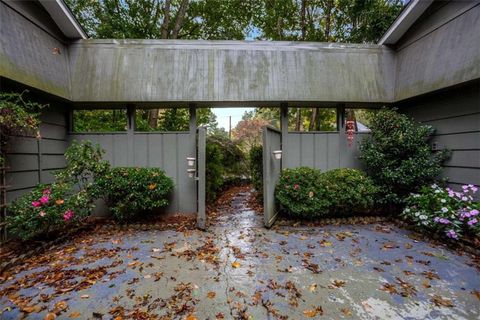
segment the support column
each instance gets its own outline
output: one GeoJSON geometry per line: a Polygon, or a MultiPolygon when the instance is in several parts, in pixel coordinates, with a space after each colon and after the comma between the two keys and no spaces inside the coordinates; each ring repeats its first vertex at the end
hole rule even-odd
{"type": "Polygon", "coordinates": [[[135,160],[134,143],[135,121],[135,116],[136,114],[134,105],[127,105],[127,162],[129,166],[135,166],[135,160]]]}
{"type": "Polygon", "coordinates": [[[282,103],[280,109],[281,107],[280,114],[281,139],[280,143],[282,152],[281,169],[282,170],[284,169],[284,165],[287,154],[288,151],[286,147],[288,136],[288,104],[286,103],[282,103]]]}

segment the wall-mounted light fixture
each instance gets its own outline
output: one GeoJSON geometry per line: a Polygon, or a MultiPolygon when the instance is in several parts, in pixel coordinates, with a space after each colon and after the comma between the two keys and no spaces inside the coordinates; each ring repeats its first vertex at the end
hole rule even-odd
{"type": "Polygon", "coordinates": [[[196,169],[187,169],[188,176],[189,178],[193,178],[195,177],[196,169]]]}
{"type": "Polygon", "coordinates": [[[282,159],[282,150],[277,150],[273,151],[273,153],[274,159],[278,160],[282,159]]]}
{"type": "Polygon", "coordinates": [[[195,165],[196,158],[192,157],[187,157],[187,165],[190,167],[194,167],[195,165]]]}

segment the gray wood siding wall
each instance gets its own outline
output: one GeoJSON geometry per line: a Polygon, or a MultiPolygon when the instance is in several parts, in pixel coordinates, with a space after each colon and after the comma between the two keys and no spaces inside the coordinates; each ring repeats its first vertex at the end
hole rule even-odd
{"type": "Polygon", "coordinates": [[[480,78],[480,22],[480,1],[435,1],[410,29],[406,33],[396,45],[396,69],[395,102],[422,94],[468,81],[480,78]]]}
{"type": "Polygon", "coordinates": [[[433,95],[430,95],[417,101],[403,102],[401,110],[412,116],[416,120],[424,124],[431,125],[436,129],[432,142],[436,142],[440,148],[446,148],[452,150],[452,157],[445,163],[444,168],[443,176],[448,178],[450,183],[455,186],[463,184],[473,184],[480,185],[480,83],[477,82],[472,84],[433,95]]]}
{"type": "Polygon", "coordinates": [[[304,166],[315,168],[325,171],[337,168],[361,168],[361,164],[358,158],[358,142],[366,136],[366,133],[359,133],[355,134],[355,140],[351,147],[348,145],[345,132],[289,132],[286,136],[283,149],[283,168],[292,168],[304,166]]]}
{"type": "Polygon", "coordinates": [[[41,6],[28,5],[20,1],[6,3],[0,1],[0,76],[17,81],[21,83],[64,98],[70,98],[70,73],[68,51],[67,46],[55,31],[48,13],[41,6]],[[60,49],[60,54],[53,54],[54,47],[60,49]]]}
{"type": "Polygon", "coordinates": [[[196,184],[194,179],[188,177],[186,157],[195,157],[196,152],[195,145],[195,135],[188,132],[160,133],[154,132],[146,133],[136,132],[132,134],[126,133],[74,133],[69,136],[71,142],[74,138],[79,141],[88,140],[98,144],[106,151],[105,158],[115,167],[152,167],[161,168],[170,177],[174,180],[175,186],[170,205],[166,211],[170,213],[180,212],[185,213],[192,213],[196,212],[196,184]]]}
{"type": "Polygon", "coordinates": [[[41,139],[34,137],[13,137],[7,154],[7,164],[8,168],[6,177],[8,186],[7,201],[10,202],[25,193],[31,190],[39,183],[51,183],[53,180],[53,173],[54,171],[65,167],[65,162],[64,153],[68,145],[67,138],[67,116],[65,111],[59,106],[58,108],[52,107],[42,112],[40,129],[41,139]]]}

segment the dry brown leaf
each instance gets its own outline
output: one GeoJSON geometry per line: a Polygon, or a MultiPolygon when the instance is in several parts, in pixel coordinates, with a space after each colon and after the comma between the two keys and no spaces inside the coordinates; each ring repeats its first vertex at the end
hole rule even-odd
{"type": "Polygon", "coordinates": [[[310,293],[311,292],[315,292],[317,288],[317,284],[316,283],[312,283],[309,288],[310,293]]]}
{"type": "Polygon", "coordinates": [[[197,320],[197,318],[193,315],[188,315],[186,318],[186,320],[197,320]]]}
{"type": "Polygon", "coordinates": [[[438,307],[454,307],[454,305],[451,299],[444,298],[439,295],[435,294],[432,298],[431,301],[438,307]]]}
{"type": "Polygon", "coordinates": [[[233,268],[238,268],[242,265],[237,261],[235,262],[233,262],[232,265],[233,268]]]}
{"type": "Polygon", "coordinates": [[[44,320],[53,320],[57,318],[55,317],[57,317],[55,313],[47,313],[45,317],[44,316],[44,320]]]}
{"type": "Polygon", "coordinates": [[[303,313],[304,316],[307,317],[312,318],[317,316],[318,315],[323,315],[323,310],[321,306],[320,307],[316,307],[313,309],[304,310],[303,313]]]}
{"type": "Polygon", "coordinates": [[[70,313],[69,318],[79,318],[81,315],[81,313],[77,311],[70,313]]]}
{"type": "Polygon", "coordinates": [[[88,294],[84,294],[79,297],[82,299],[88,299],[89,297],[89,295],[88,294]]]}
{"type": "Polygon", "coordinates": [[[207,297],[211,299],[215,298],[216,294],[215,292],[211,291],[207,293],[207,297]]]}
{"type": "Polygon", "coordinates": [[[344,316],[348,317],[352,316],[352,311],[348,308],[342,308],[341,311],[344,315],[344,316]]]}

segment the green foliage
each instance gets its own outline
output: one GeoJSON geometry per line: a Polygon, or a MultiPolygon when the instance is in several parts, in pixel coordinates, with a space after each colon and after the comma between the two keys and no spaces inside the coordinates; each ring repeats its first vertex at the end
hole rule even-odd
{"type": "Polygon", "coordinates": [[[108,170],[110,164],[102,159],[103,150],[88,141],[80,142],[74,141],[65,151],[66,167],[55,174],[56,180],[52,185],[39,185],[32,191],[19,198],[8,208],[9,214],[7,221],[7,226],[10,231],[24,240],[43,235],[48,237],[51,232],[57,232],[77,224],[90,214],[96,195],[93,181],[104,175],[108,170]]]}
{"type": "Polygon", "coordinates": [[[39,185],[32,191],[22,196],[11,204],[7,218],[7,228],[11,234],[19,237],[23,240],[27,240],[41,236],[51,236],[51,234],[71,227],[81,222],[90,212],[92,208],[92,203],[90,198],[86,191],[74,192],[71,184],[65,183],[54,183],[51,185],[39,185]]]}
{"type": "Polygon", "coordinates": [[[166,207],[169,203],[169,196],[173,190],[174,186],[173,180],[165,175],[162,170],[155,168],[113,168],[104,175],[97,178],[95,182],[95,194],[99,197],[104,198],[114,218],[120,221],[127,221],[139,217],[141,214],[156,208],[166,207]]]}
{"type": "Polygon", "coordinates": [[[456,239],[460,237],[468,238],[480,236],[480,218],[479,213],[480,207],[480,203],[472,201],[474,194],[478,191],[478,187],[471,185],[464,185],[461,192],[456,192],[448,188],[443,188],[435,184],[428,186],[423,186],[418,193],[411,194],[406,200],[407,205],[402,214],[403,218],[411,222],[418,227],[425,230],[436,233],[445,238],[456,239]]]}
{"type": "Polygon", "coordinates": [[[9,137],[13,135],[31,135],[37,132],[40,122],[40,110],[46,106],[24,100],[23,95],[25,91],[21,94],[15,93],[0,93],[0,154],[0,166],[4,166],[4,153],[8,150],[6,150],[9,137]]]}
{"type": "Polygon", "coordinates": [[[372,212],[375,201],[375,197],[378,191],[372,180],[362,171],[355,169],[343,168],[332,170],[322,173],[320,182],[325,189],[330,203],[329,214],[338,215],[343,215],[372,212]]]}
{"type": "Polygon", "coordinates": [[[111,110],[74,110],[73,115],[73,132],[119,132],[127,130],[127,124],[126,109],[113,109],[111,110]]]}
{"type": "Polygon", "coordinates": [[[361,159],[365,165],[369,174],[380,189],[383,204],[397,206],[402,204],[405,198],[409,193],[418,191],[421,186],[431,183],[441,173],[441,165],[448,155],[447,151],[434,152],[428,142],[434,130],[431,126],[419,125],[405,115],[390,109],[383,109],[375,114],[370,124],[371,134],[360,143],[361,159]]]}
{"type": "Polygon", "coordinates": [[[324,173],[319,170],[305,167],[290,169],[283,170],[275,191],[276,199],[280,205],[282,211],[293,217],[310,219],[318,217],[335,216],[344,216],[354,214],[370,212],[373,208],[375,194],[377,190],[372,181],[361,171],[354,169],[337,169],[324,173]]]}
{"type": "Polygon", "coordinates": [[[247,171],[245,155],[241,149],[239,143],[231,140],[227,137],[222,135],[210,135],[207,137],[206,150],[206,156],[207,160],[206,167],[206,189],[207,201],[211,202],[215,200],[219,192],[222,188],[226,180],[235,177],[243,176],[247,171]]]}
{"type": "Polygon", "coordinates": [[[85,141],[79,142],[74,140],[67,149],[65,153],[66,165],[65,169],[59,170],[55,176],[58,181],[64,183],[72,183],[82,190],[88,190],[92,186],[94,179],[104,175],[110,168],[108,161],[102,159],[104,152],[97,143],[95,146],[91,141],[85,141]]]}
{"type": "Polygon", "coordinates": [[[254,186],[257,196],[259,200],[263,199],[263,146],[258,145],[251,148],[249,154],[250,173],[253,186],[254,186]]]}
{"type": "MultiPolygon", "coordinates": [[[[149,123],[150,110],[136,109],[136,131],[188,131],[189,129],[190,116],[189,109],[185,108],[170,108],[166,109],[159,109],[156,128],[152,128],[149,123]]],[[[216,117],[211,108],[196,108],[197,126],[205,126],[209,129],[213,129],[217,127],[216,117]]]]}

